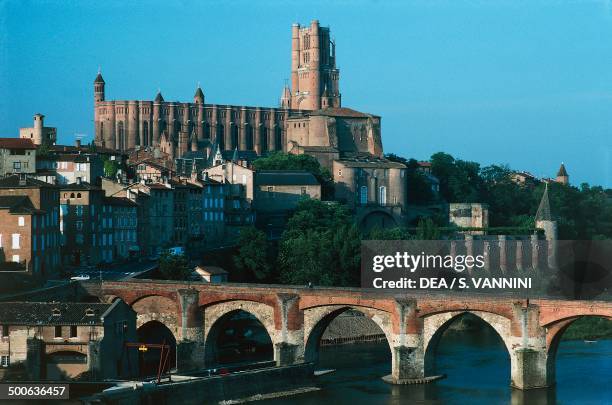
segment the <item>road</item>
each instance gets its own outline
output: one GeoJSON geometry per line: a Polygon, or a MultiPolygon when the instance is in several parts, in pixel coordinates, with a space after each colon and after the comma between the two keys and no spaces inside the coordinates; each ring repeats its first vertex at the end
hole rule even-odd
{"type": "Polygon", "coordinates": [[[123,264],[113,265],[107,268],[100,270],[96,268],[85,268],[85,267],[70,269],[68,270],[70,277],[74,276],[85,275],[90,277],[90,280],[94,280],[102,278],[104,280],[118,280],[132,278],[140,273],[154,269],[158,266],[158,261],[146,261],[144,262],[134,262],[123,264]]]}

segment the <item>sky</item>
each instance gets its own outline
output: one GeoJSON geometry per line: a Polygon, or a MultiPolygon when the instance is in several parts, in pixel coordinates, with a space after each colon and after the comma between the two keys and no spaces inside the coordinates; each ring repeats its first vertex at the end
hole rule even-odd
{"type": "Polygon", "coordinates": [[[483,165],[502,164],[543,177],[554,177],[561,162],[567,167],[572,185],[587,183],[612,188],[612,1],[545,0],[299,1],[86,1],[0,0],[0,137],[18,136],[18,128],[31,126],[33,113],[44,113],[46,126],[57,126],[60,143],[73,143],[77,133],[91,139],[93,131],[93,81],[100,67],[106,83],[106,99],[153,99],[159,88],[166,100],[190,101],[199,82],[209,103],[277,107],[283,84],[290,76],[291,23],[309,24],[313,18],[330,27],[336,43],[343,106],[382,116],[383,151],[423,161],[439,150],[483,165]]]}

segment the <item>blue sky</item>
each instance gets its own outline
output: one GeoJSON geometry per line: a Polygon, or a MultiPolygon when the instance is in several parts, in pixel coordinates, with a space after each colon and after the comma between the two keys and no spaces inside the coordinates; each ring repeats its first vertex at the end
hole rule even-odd
{"type": "Polygon", "coordinates": [[[160,87],[166,100],[191,100],[196,84],[200,81],[208,103],[275,106],[290,69],[290,27],[293,22],[308,24],[313,18],[330,27],[336,40],[344,106],[382,115],[384,151],[424,160],[437,150],[485,164],[502,163],[543,176],[553,176],[563,160],[575,185],[584,182],[612,187],[612,6],[610,1],[479,0],[463,1],[267,1],[64,1],[0,0],[0,136],[16,136],[19,127],[30,126],[33,112],[45,113],[47,125],[58,127],[60,142],[73,143],[75,133],[93,134],[93,79],[101,65],[108,99],[152,99],[160,87]]]}

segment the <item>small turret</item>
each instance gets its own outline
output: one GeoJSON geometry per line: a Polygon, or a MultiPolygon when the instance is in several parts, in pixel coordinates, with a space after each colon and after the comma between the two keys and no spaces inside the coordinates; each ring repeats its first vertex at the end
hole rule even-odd
{"type": "Polygon", "coordinates": [[[561,163],[561,165],[558,171],[555,182],[565,185],[569,185],[569,176],[563,163],[561,163]]]}
{"type": "Polygon", "coordinates": [[[156,103],[160,103],[164,101],[164,100],[160,91],[158,89],[158,92],[154,100],[156,103]]]}
{"type": "Polygon", "coordinates": [[[98,73],[94,81],[94,101],[96,102],[100,102],[105,100],[105,82],[102,76],[100,71],[98,71],[98,73]]]}
{"type": "Polygon", "coordinates": [[[194,97],[194,103],[199,104],[203,104],[204,102],[204,94],[199,85],[198,84],[194,97]]]}
{"type": "Polygon", "coordinates": [[[280,108],[283,109],[290,109],[291,101],[291,91],[287,83],[286,82],[280,99],[280,108]]]}

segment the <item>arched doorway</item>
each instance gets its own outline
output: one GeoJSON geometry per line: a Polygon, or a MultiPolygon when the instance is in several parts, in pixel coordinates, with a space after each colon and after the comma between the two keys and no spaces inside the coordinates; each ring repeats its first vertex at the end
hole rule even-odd
{"type": "Polygon", "coordinates": [[[569,402],[575,401],[585,403],[606,403],[609,399],[610,390],[609,385],[609,376],[612,371],[610,360],[612,353],[612,319],[595,316],[583,316],[570,321],[556,333],[549,346],[547,364],[547,372],[552,381],[556,381],[556,397],[569,402]]]}
{"type": "MultiPolygon", "coordinates": [[[[450,388],[479,390],[484,402],[488,396],[492,401],[499,397],[499,390],[508,391],[511,378],[511,369],[510,356],[506,344],[496,329],[488,322],[479,316],[468,311],[452,316],[440,326],[436,330],[425,343],[424,363],[426,376],[431,376],[445,374],[447,378],[436,383],[450,388]]],[[[500,317],[490,313],[489,316],[500,317]]]]}
{"type": "Polygon", "coordinates": [[[238,309],[230,311],[217,319],[212,326],[205,340],[205,357],[207,366],[212,367],[224,365],[243,365],[261,362],[272,361],[274,356],[272,340],[264,325],[250,312],[238,309]]]}
{"type": "Polygon", "coordinates": [[[319,369],[336,369],[335,378],[348,377],[355,373],[362,374],[366,373],[374,376],[378,379],[391,373],[391,351],[387,333],[382,326],[387,322],[388,314],[378,310],[368,308],[345,306],[328,308],[314,308],[307,316],[305,347],[305,361],[314,362],[319,369]]]}
{"type": "Polygon", "coordinates": [[[160,368],[160,362],[162,365],[162,372],[165,373],[176,367],[176,340],[170,329],[160,322],[154,320],[145,323],[137,329],[137,335],[138,343],[145,344],[164,344],[170,346],[168,355],[164,365],[161,349],[151,348],[146,351],[138,351],[139,376],[153,376],[157,374],[160,368]]]}
{"type": "Polygon", "coordinates": [[[360,224],[360,228],[362,231],[367,233],[376,228],[381,229],[393,228],[398,226],[395,220],[392,215],[387,212],[383,211],[372,211],[364,216],[360,224]]]}
{"type": "Polygon", "coordinates": [[[58,351],[45,355],[46,373],[46,380],[64,380],[73,379],[81,376],[88,371],[87,355],[83,353],[72,351],[58,351]]]}

